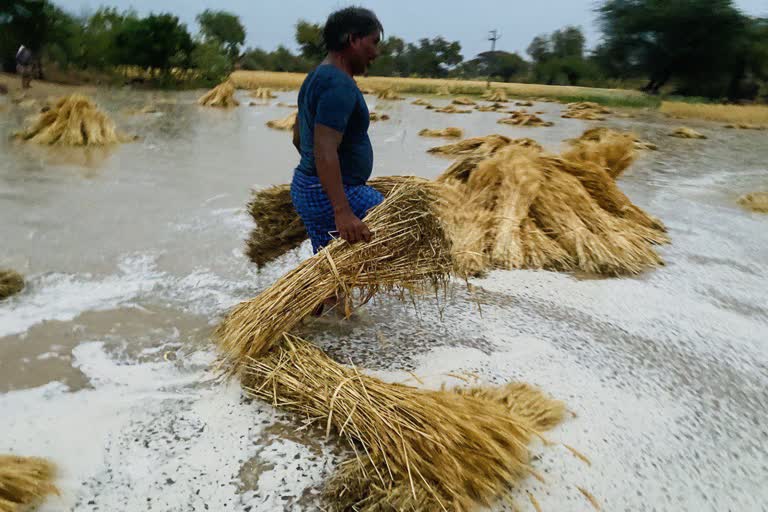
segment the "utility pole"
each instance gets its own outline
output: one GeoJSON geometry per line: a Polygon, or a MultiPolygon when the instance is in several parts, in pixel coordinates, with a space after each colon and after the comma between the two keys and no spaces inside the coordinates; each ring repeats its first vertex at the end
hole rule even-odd
{"type": "MultiPolygon", "coordinates": [[[[488,41],[491,41],[491,46],[490,59],[496,59],[494,54],[497,40],[501,39],[501,33],[496,29],[489,31],[488,41]]],[[[487,82],[487,89],[490,89],[490,73],[487,82]]]]}

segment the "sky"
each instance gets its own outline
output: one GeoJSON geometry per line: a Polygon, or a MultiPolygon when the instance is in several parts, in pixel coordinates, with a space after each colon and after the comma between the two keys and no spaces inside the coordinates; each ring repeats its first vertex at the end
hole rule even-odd
{"type": "MultiPolygon", "coordinates": [[[[295,51],[294,26],[298,18],[322,24],[331,11],[351,5],[359,5],[372,9],[381,20],[387,35],[396,35],[409,42],[425,37],[442,36],[449,40],[459,40],[464,58],[470,58],[489,49],[488,32],[493,29],[500,30],[501,38],[497,43],[497,49],[525,54],[525,50],[534,36],[574,24],[583,28],[590,48],[599,42],[599,33],[595,21],[594,7],[599,3],[595,0],[473,0],[460,2],[455,0],[283,0],[268,2],[256,0],[166,0],[162,2],[155,0],[52,0],[58,5],[74,15],[91,12],[101,6],[114,6],[121,9],[134,8],[143,15],[153,12],[170,12],[178,16],[193,34],[197,32],[196,15],[207,8],[229,11],[239,15],[247,31],[246,45],[273,51],[280,43],[295,51]]],[[[747,14],[768,16],[768,0],[735,0],[735,4],[747,14]]]]}

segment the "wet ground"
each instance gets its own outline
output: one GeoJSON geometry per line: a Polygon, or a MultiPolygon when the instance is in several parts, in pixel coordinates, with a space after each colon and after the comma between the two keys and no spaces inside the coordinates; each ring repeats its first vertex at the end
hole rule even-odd
{"type": "MultiPolygon", "coordinates": [[[[244,210],[250,188],[288,182],[297,158],[288,133],[270,130],[263,123],[291,113],[276,101],[295,102],[295,92],[282,93],[271,105],[249,107],[246,93],[241,93],[242,107],[227,112],[196,107],[194,93],[167,94],[114,90],[95,94],[123,131],[140,135],[142,140],[107,151],[55,151],[16,144],[7,138],[32,112],[0,100],[0,267],[12,267],[27,276],[28,288],[0,306],[0,451],[50,457],[60,466],[61,497],[51,499],[42,510],[249,510],[317,510],[321,484],[337,462],[336,450],[265,404],[243,399],[236,384],[219,384],[207,370],[214,355],[208,336],[227,308],[257,293],[310,253],[306,246],[259,272],[242,256],[243,243],[251,224],[244,210]],[[158,104],[160,113],[129,116],[128,109],[158,104]]],[[[349,323],[326,318],[304,328],[304,333],[335,357],[390,379],[409,381],[411,371],[429,386],[459,383],[445,374],[464,370],[476,372],[484,382],[530,381],[565,401],[575,414],[549,436],[579,449],[592,459],[589,467],[561,447],[535,446],[536,466],[547,482],[524,481],[545,510],[593,510],[575,486],[589,490],[607,510],[656,511],[707,510],[761,511],[768,502],[768,216],[745,212],[734,201],[743,192],[768,188],[768,138],[765,133],[724,130],[716,123],[669,121],[652,112],[633,112],[634,118],[613,117],[605,123],[560,119],[558,103],[538,103],[529,109],[556,123],[552,128],[519,128],[495,123],[503,114],[447,115],[403,103],[369,101],[371,107],[392,117],[371,127],[378,175],[411,173],[433,178],[450,163],[424,151],[442,140],[417,137],[421,128],[463,127],[467,136],[495,133],[536,139],[553,152],[588,127],[602,125],[632,130],[659,146],[659,152],[646,152],[621,180],[622,189],[638,204],[665,221],[674,243],[661,249],[667,266],[636,278],[595,279],[538,271],[495,272],[466,286],[458,282],[445,302],[423,302],[417,309],[385,297],[372,302],[349,323]],[[674,139],[665,135],[682,123],[711,137],[706,141],[674,139]]],[[[534,510],[523,491],[517,493],[520,510],[534,510]]]]}

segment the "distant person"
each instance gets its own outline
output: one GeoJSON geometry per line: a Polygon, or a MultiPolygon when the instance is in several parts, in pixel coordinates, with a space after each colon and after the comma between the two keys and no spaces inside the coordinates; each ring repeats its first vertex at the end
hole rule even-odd
{"type": "Polygon", "coordinates": [[[324,61],[305,78],[298,95],[298,116],[293,133],[293,142],[300,154],[300,162],[295,170],[291,186],[292,201],[304,224],[315,252],[327,245],[337,235],[351,243],[371,240],[371,232],[362,220],[366,213],[384,199],[381,193],[366,185],[373,168],[373,149],[368,135],[369,113],[364,97],[352,77],[363,74],[379,54],[378,46],[383,34],[382,24],[371,10],[357,7],[350,7],[332,13],[325,24],[323,38],[328,53],[324,61]]]}
{"type": "Polygon", "coordinates": [[[23,89],[28,89],[31,85],[32,74],[33,70],[32,59],[33,55],[31,50],[23,45],[21,45],[18,50],[16,56],[17,73],[21,76],[22,86],[23,89]]]}

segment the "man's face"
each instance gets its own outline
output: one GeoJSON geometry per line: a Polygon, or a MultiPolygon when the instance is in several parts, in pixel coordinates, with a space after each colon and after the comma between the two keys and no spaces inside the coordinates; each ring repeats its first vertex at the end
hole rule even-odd
{"type": "Polygon", "coordinates": [[[350,42],[349,51],[349,61],[352,65],[352,70],[354,75],[364,75],[371,63],[378,57],[379,53],[378,45],[381,38],[381,33],[377,31],[369,35],[362,37],[353,37],[350,42]]]}

